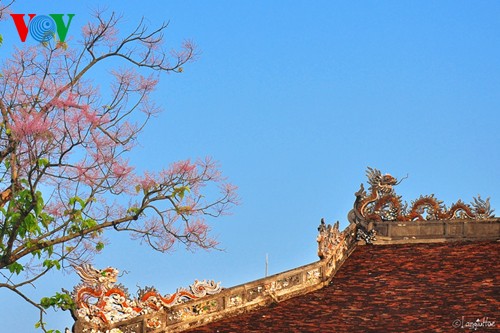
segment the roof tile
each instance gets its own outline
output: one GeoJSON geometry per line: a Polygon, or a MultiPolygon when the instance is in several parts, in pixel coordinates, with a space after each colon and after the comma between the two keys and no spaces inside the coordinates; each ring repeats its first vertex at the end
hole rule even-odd
{"type": "MultiPolygon", "coordinates": [[[[465,330],[468,322],[478,321],[489,322],[495,321],[494,327],[500,330],[500,242],[450,242],[445,243],[368,246],[359,246],[341,268],[328,286],[316,291],[234,317],[227,318],[193,329],[188,332],[218,332],[222,333],[239,332],[347,332],[457,332],[465,330]]],[[[480,328],[488,331],[493,328],[480,328]]]]}

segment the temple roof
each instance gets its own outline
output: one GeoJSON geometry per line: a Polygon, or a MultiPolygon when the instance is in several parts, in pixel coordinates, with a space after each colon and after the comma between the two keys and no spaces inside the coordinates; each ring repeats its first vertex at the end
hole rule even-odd
{"type": "Polygon", "coordinates": [[[210,323],[186,332],[362,332],[375,331],[398,332],[406,331],[433,332],[453,331],[473,324],[500,328],[500,241],[476,241],[472,242],[454,242],[419,244],[400,244],[373,246],[358,246],[326,287],[279,303],[273,303],[263,308],[210,323]]]}
{"type": "Polygon", "coordinates": [[[83,282],[72,292],[76,305],[73,314],[77,320],[73,329],[77,333],[146,332],[150,333],[199,332],[421,332],[445,332],[460,329],[500,329],[500,218],[494,216],[489,200],[476,197],[469,205],[460,200],[448,206],[432,195],[421,196],[410,203],[404,202],[393,188],[401,181],[376,169],[368,168],[367,173],[369,187],[367,192],[362,184],[356,193],[353,208],[348,215],[350,224],[341,232],[338,222],[329,225],[322,219],[318,229],[318,251],[319,261],[234,287],[222,288],[214,281],[197,281],[187,289],[181,287],[173,294],[162,295],[154,288],[139,289],[138,297],[132,298],[124,287],[115,283],[119,272],[113,268],[98,270],[88,265],[76,268],[83,282]]]}

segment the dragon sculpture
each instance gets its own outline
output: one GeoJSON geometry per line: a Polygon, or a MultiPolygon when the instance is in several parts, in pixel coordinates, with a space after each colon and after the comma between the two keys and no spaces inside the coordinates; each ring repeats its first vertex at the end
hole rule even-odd
{"type": "Polygon", "coordinates": [[[362,183],[359,191],[355,193],[356,198],[353,209],[349,214],[349,220],[354,223],[380,221],[412,221],[435,220],[448,220],[465,218],[474,219],[484,219],[493,217],[493,211],[490,207],[489,197],[485,201],[479,196],[473,200],[470,205],[459,200],[448,208],[439,200],[434,197],[434,195],[420,196],[417,200],[413,201],[409,207],[407,203],[403,204],[400,196],[396,195],[393,187],[401,183],[397,179],[389,174],[382,175],[379,170],[368,167],[366,174],[368,179],[369,189],[369,194],[365,190],[362,183]]]}
{"type": "Polygon", "coordinates": [[[220,284],[213,281],[196,281],[187,289],[183,288],[179,288],[174,294],[162,296],[153,288],[147,287],[143,290],[139,290],[139,298],[131,299],[126,288],[120,284],[116,284],[119,271],[111,267],[101,270],[96,269],[87,263],[82,265],[74,267],[82,282],[74,288],[72,295],[76,306],[73,315],[76,319],[82,319],[99,328],[124,320],[148,313],[152,313],[190,300],[210,295],[219,293],[221,290],[220,284]]]}

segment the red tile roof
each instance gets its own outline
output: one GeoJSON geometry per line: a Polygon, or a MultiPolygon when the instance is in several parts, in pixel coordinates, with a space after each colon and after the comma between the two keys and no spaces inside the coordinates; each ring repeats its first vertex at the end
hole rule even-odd
{"type": "Polygon", "coordinates": [[[467,326],[484,325],[477,330],[486,332],[500,330],[500,242],[451,242],[447,243],[359,246],[340,269],[329,285],[319,290],[234,317],[227,318],[193,329],[187,332],[367,332],[455,332],[468,331],[467,326]]]}

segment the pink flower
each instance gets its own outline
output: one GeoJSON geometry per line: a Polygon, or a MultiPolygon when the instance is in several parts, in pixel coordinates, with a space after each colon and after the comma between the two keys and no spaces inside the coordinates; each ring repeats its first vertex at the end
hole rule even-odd
{"type": "Polygon", "coordinates": [[[11,125],[11,130],[13,135],[20,140],[28,136],[33,137],[38,136],[42,136],[50,133],[50,127],[51,125],[47,118],[42,115],[42,113],[36,112],[28,113],[23,110],[23,112],[16,114],[14,114],[12,118],[13,122],[11,125]]]}

